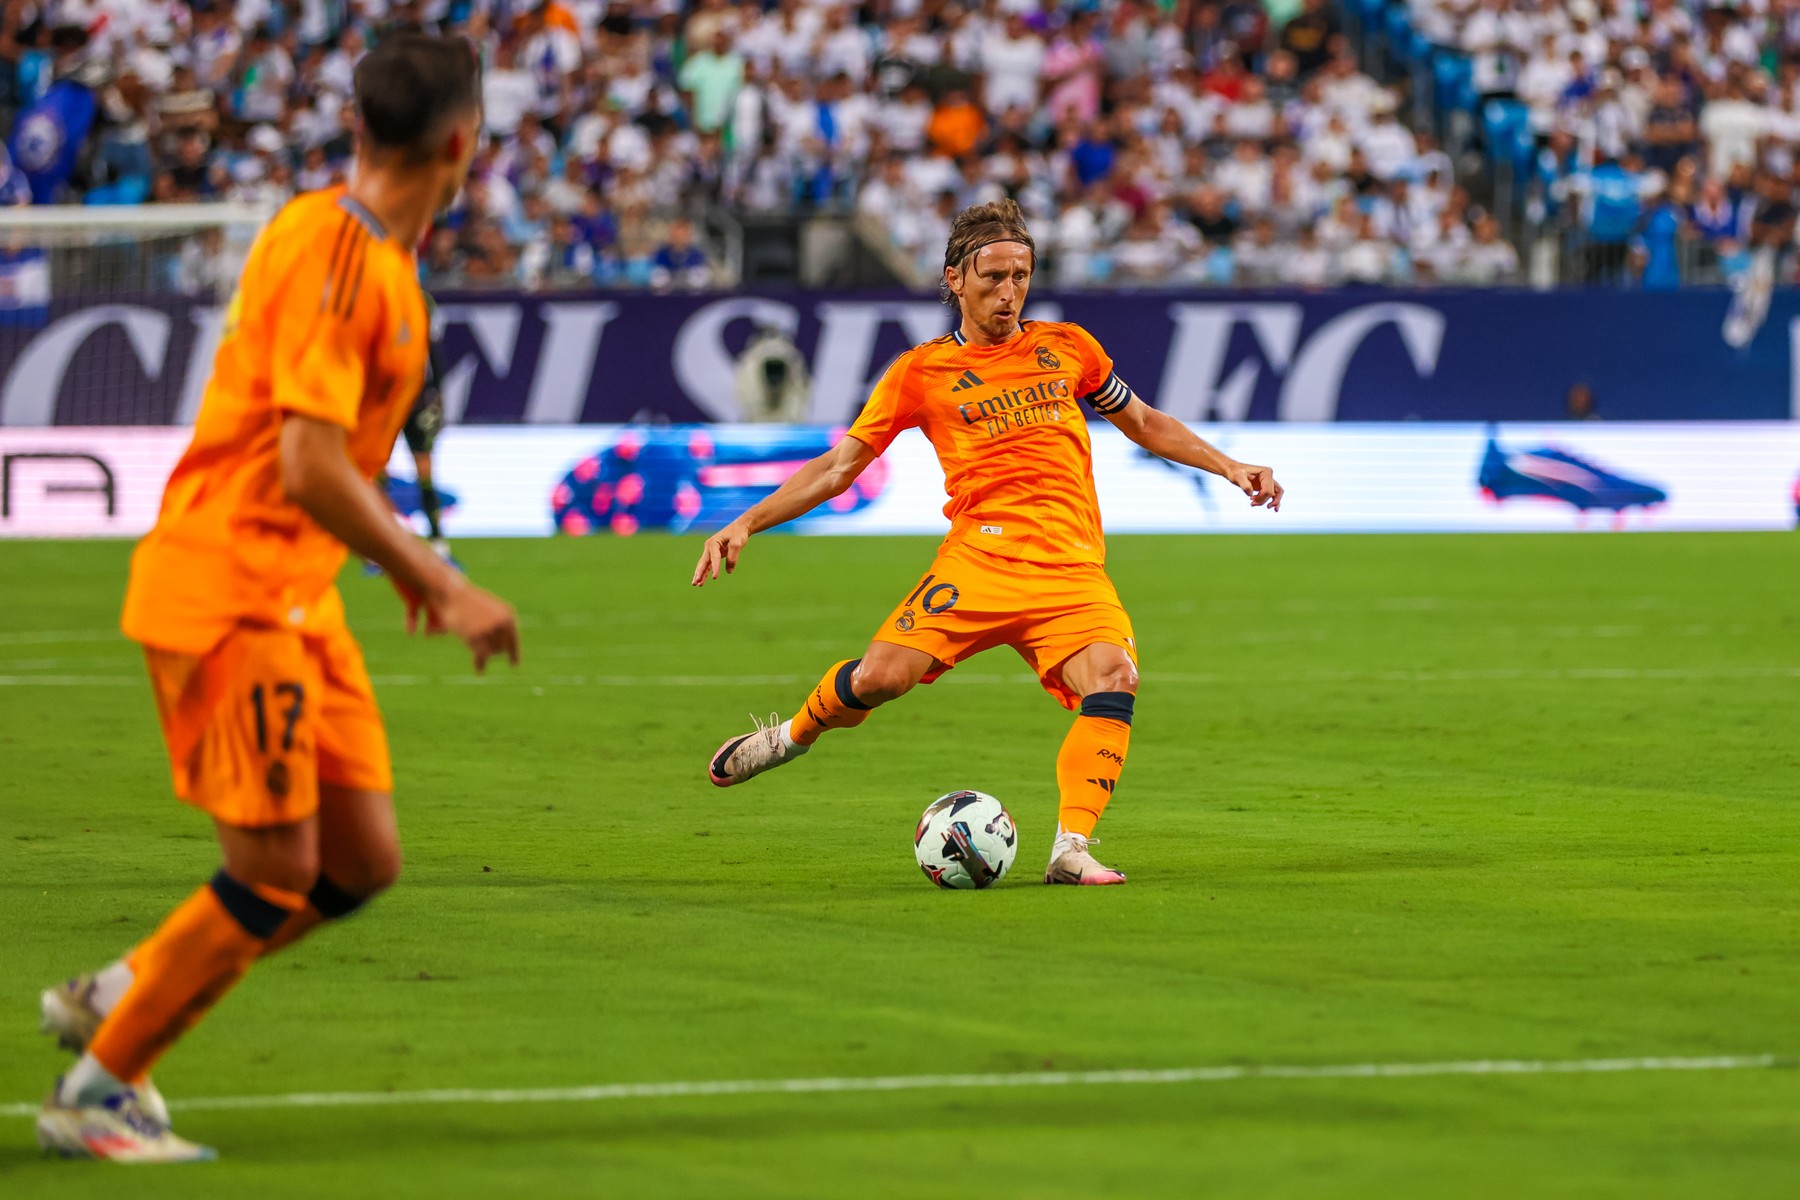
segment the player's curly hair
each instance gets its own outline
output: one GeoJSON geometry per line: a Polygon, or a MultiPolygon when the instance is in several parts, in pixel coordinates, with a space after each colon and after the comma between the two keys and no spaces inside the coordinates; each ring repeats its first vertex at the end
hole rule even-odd
{"type": "MultiPolygon", "coordinates": [[[[1020,242],[1030,250],[1035,269],[1035,243],[1026,225],[1024,214],[1016,200],[1008,198],[990,203],[971,206],[959,212],[953,221],[945,253],[944,267],[966,269],[969,260],[983,247],[998,242],[1020,242]]],[[[940,299],[960,313],[959,302],[945,280],[940,280],[940,299]]]]}

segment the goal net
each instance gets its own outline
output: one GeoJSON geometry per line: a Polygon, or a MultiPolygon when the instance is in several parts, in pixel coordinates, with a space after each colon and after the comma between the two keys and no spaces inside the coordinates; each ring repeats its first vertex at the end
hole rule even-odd
{"type": "Polygon", "coordinates": [[[53,206],[0,209],[0,426],[182,424],[192,420],[226,304],[254,237],[273,212],[263,206],[224,203],[119,207],[53,206]]]}

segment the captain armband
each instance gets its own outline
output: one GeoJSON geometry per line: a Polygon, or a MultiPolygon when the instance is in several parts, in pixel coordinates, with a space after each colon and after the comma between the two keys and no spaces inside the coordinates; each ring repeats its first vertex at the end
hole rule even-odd
{"type": "Polygon", "coordinates": [[[1080,397],[1082,401],[1090,406],[1094,412],[1104,416],[1120,412],[1129,404],[1132,397],[1132,389],[1115,373],[1110,374],[1099,388],[1086,396],[1080,397]]]}

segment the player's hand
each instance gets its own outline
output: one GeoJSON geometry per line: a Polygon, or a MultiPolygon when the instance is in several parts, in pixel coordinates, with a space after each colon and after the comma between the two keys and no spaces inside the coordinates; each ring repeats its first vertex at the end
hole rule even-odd
{"type": "Polygon", "coordinates": [[[740,522],[734,522],[707,539],[692,579],[692,586],[702,587],[709,577],[715,581],[719,578],[721,567],[727,575],[734,572],[741,552],[750,535],[750,530],[740,522]]]}
{"type": "Polygon", "coordinates": [[[408,636],[422,630],[429,636],[435,636],[445,632],[423,595],[389,575],[390,580],[405,606],[405,628],[408,636]]]}
{"type": "Polygon", "coordinates": [[[462,640],[472,652],[476,673],[483,673],[489,658],[503,655],[515,666],[519,660],[519,640],[516,614],[512,607],[498,597],[464,580],[459,576],[449,589],[427,606],[427,633],[449,632],[462,640]]]}
{"type": "Polygon", "coordinates": [[[1234,463],[1226,473],[1226,478],[1250,497],[1253,507],[1267,506],[1273,511],[1278,511],[1285,490],[1275,479],[1271,468],[1243,463],[1234,463]]]}

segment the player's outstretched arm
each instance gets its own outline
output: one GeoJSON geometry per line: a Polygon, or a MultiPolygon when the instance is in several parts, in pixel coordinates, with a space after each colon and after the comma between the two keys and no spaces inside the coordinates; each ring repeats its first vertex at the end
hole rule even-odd
{"type": "Polygon", "coordinates": [[[877,456],[872,448],[858,439],[846,436],[835,447],[802,466],[773,493],[728,525],[707,539],[692,579],[692,586],[702,587],[708,578],[718,580],[721,569],[728,574],[734,571],[744,544],[752,534],[772,528],[798,517],[847,490],[877,456]]]}
{"type": "Polygon", "coordinates": [[[503,655],[516,664],[520,655],[515,613],[509,604],[470,583],[418,538],[400,528],[385,497],[357,471],[347,452],[345,429],[331,422],[292,412],[285,414],[280,437],[280,460],[284,493],[324,529],[355,552],[383,567],[409,602],[408,629],[413,629],[420,607],[425,611],[427,633],[449,632],[464,642],[473,654],[476,671],[483,670],[488,658],[503,655]]]}
{"type": "Polygon", "coordinates": [[[1217,474],[1239,487],[1251,500],[1253,506],[1267,506],[1278,512],[1284,492],[1270,468],[1240,462],[1224,454],[1201,438],[1179,420],[1150,406],[1134,394],[1129,404],[1107,418],[1134,442],[1162,458],[1217,474]]]}

